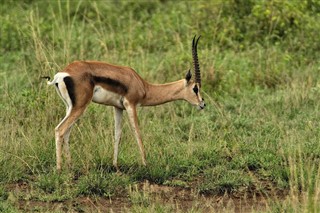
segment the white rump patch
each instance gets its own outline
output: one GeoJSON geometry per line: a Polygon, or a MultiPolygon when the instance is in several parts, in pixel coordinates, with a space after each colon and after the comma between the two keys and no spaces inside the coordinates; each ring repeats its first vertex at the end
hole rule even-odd
{"type": "Polygon", "coordinates": [[[65,77],[70,76],[68,73],[64,72],[58,72],[54,77],[54,79],[50,82],[49,80],[47,84],[49,85],[53,85],[53,84],[61,82],[65,77]]]}
{"type": "Polygon", "coordinates": [[[95,86],[94,88],[92,101],[96,103],[107,105],[115,106],[122,109],[124,108],[123,105],[123,96],[113,92],[107,90],[100,86],[95,86]]]}
{"type": "Polygon", "coordinates": [[[65,104],[66,106],[66,115],[62,121],[60,122],[56,128],[60,127],[60,126],[69,116],[71,112],[72,108],[72,103],[71,98],[70,98],[65,84],[63,80],[65,77],[70,76],[68,73],[62,72],[60,72],[55,75],[53,80],[52,82],[48,82],[49,85],[57,84],[56,89],[58,94],[65,104]]]}

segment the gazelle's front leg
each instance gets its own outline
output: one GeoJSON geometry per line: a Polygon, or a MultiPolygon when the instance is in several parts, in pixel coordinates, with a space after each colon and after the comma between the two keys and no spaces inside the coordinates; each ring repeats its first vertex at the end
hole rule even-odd
{"type": "Polygon", "coordinates": [[[121,123],[122,125],[123,110],[116,107],[114,107],[114,111],[115,129],[115,133],[114,150],[114,155],[113,164],[117,171],[119,172],[119,169],[117,163],[118,154],[119,150],[119,146],[122,130],[121,123]]]}
{"type": "Polygon", "coordinates": [[[141,156],[143,165],[146,166],[146,160],[145,153],[141,137],[140,131],[138,125],[138,120],[137,116],[136,107],[135,105],[131,104],[126,101],[124,104],[126,108],[128,114],[129,120],[134,132],[139,148],[139,149],[141,156]]]}

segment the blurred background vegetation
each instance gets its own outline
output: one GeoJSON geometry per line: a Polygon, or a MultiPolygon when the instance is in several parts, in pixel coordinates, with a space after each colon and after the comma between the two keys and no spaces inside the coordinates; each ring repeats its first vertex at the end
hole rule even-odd
{"type": "MultiPolygon", "coordinates": [[[[1,8],[1,69],[2,75],[8,70],[15,70],[17,63],[25,62],[25,66],[36,65],[27,73],[39,75],[47,65],[55,71],[59,69],[48,64],[54,62],[62,66],[74,60],[95,59],[137,67],[140,73],[149,72],[154,67],[171,65],[171,69],[181,68],[186,71],[190,65],[190,41],[194,34],[202,34],[201,46],[203,65],[207,70],[203,72],[209,84],[225,81],[221,86],[228,90],[236,84],[245,87],[259,86],[274,87],[280,83],[287,83],[295,73],[294,66],[297,72],[301,73],[301,66],[311,64],[319,57],[320,39],[318,33],[320,29],[319,20],[320,2],[316,0],[263,0],[259,1],[249,0],[232,0],[218,1],[185,1],[181,2],[169,1],[67,1],[52,2],[48,1],[3,1],[1,8]],[[219,65],[227,53],[242,55],[244,51],[246,60],[235,59],[255,68],[254,70],[233,68],[234,72],[230,80],[226,71],[221,70],[219,65]],[[146,64],[140,65],[141,57],[148,57],[146,64]],[[166,57],[163,65],[155,56],[166,57]],[[39,51],[43,49],[48,52],[47,56],[42,55],[39,51]],[[276,60],[280,65],[273,64],[270,60],[276,60]],[[216,70],[215,80],[213,74],[211,68],[216,70]]],[[[157,74],[163,76],[164,80],[172,79],[173,74],[168,71],[157,74]]],[[[154,77],[154,72],[149,75],[154,77]]]]}
{"type": "MultiPolygon", "coordinates": [[[[102,2],[86,1],[55,2],[27,0],[23,1],[4,1],[1,10],[2,14],[1,19],[1,51],[17,51],[26,46],[26,42],[32,40],[30,32],[30,12],[39,19],[42,38],[52,42],[53,30],[60,27],[65,28],[76,22],[90,23],[84,26],[89,30],[94,30],[94,22],[99,25],[103,24],[106,31],[110,30],[127,34],[129,29],[133,30],[133,36],[137,42],[136,46],[150,47],[146,39],[148,33],[157,34],[167,46],[173,43],[172,34],[177,34],[183,38],[189,38],[192,31],[203,35],[203,42],[210,47],[215,46],[237,50],[258,44],[265,47],[269,45],[278,45],[284,47],[290,52],[303,51],[309,53],[319,48],[318,25],[320,2],[316,0],[299,0],[294,1],[286,0],[259,1],[251,0],[201,1],[196,2],[192,1],[179,2],[169,1],[106,1],[102,2]],[[62,22],[67,25],[54,26],[57,13],[61,16],[62,22]],[[129,24],[135,21],[134,30],[129,24]],[[141,35],[141,30],[146,33],[141,35]]],[[[55,44],[61,46],[64,41],[60,41],[55,44]]],[[[155,47],[159,42],[153,42],[155,47]]],[[[109,38],[109,41],[118,38],[109,38]]]]}

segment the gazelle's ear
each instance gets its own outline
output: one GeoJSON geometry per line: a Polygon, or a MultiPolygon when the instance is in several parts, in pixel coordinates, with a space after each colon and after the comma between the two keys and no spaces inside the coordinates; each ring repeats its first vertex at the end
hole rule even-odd
{"type": "Polygon", "coordinates": [[[187,82],[187,84],[190,80],[192,76],[190,69],[189,69],[185,77],[185,78],[187,82]]]}

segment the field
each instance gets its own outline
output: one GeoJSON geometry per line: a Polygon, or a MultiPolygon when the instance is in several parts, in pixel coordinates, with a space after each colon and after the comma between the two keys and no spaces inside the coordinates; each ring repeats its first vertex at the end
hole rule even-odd
{"type": "Polygon", "coordinates": [[[207,1],[36,1],[29,0],[16,1],[1,1],[0,14],[0,123],[0,212],[248,212],[320,212],[320,206],[320,48],[320,2],[315,0],[297,1],[282,0],[266,1],[243,0],[207,1]],[[55,151],[54,128],[65,115],[65,107],[53,88],[48,86],[41,76],[52,76],[74,60],[96,60],[133,67],[147,82],[164,83],[184,78],[186,71],[192,67],[191,42],[194,35],[201,35],[198,50],[202,79],[201,93],[207,106],[202,112],[182,100],[159,106],[139,108],[139,121],[147,156],[148,167],[142,166],[138,149],[127,116],[125,116],[119,158],[121,174],[117,173],[112,165],[114,131],[113,108],[92,103],[73,128],[70,139],[73,168],[67,171],[65,164],[62,173],[57,173],[55,166],[55,151]]]}

